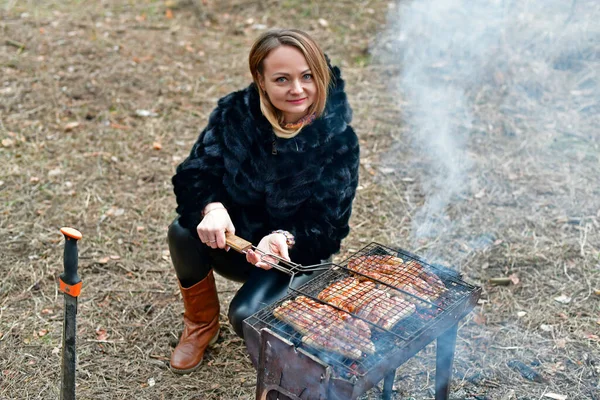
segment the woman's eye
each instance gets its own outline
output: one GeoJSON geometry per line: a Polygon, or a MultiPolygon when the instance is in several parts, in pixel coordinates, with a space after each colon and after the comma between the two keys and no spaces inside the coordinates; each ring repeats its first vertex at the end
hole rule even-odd
{"type": "Polygon", "coordinates": [[[281,83],[285,82],[286,80],[286,78],[284,77],[280,77],[276,79],[276,82],[281,83]]]}
{"type": "Polygon", "coordinates": [[[312,78],[312,74],[305,74],[304,77],[305,80],[310,80],[312,78]]]}

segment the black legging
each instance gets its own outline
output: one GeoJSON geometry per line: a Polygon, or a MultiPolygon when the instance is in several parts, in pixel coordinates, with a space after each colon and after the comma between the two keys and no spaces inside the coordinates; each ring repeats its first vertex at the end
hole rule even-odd
{"type": "MultiPolygon", "coordinates": [[[[205,278],[212,268],[225,278],[244,283],[232,300],[229,307],[228,316],[230,322],[238,336],[243,337],[242,323],[244,319],[286,295],[290,278],[289,276],[275,269],[265,270],[256,267],[247,262],[245,256],[232,250],[227,252],[220,249],[213,249],[202,243],[195,234],[188,229],[180,225],[178,217],[170,226],[168,232],[168,240],[171,257],[178,278],[183,287],[189,287],[205,278]]],[[[293,286],[297,287],[315,276],[318,272],[299,275],[294,279],[293,286]]]]}

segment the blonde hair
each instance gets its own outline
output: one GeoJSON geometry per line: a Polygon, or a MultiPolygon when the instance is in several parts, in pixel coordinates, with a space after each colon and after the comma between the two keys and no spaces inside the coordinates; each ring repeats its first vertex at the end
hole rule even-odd
{"type": "Polygon", "coordinates": [[[275,108],[261,88],[260,80],[264,72],[264,60],[272,50],[284,45],[296,48],[303,54],[311,71],[316,88],[316,101],[308,108],[308,116],[314,113],[317,118],[323,114],[325,107],[331,77],[325,55],[317,43],[305,32],[294,29],[279,29],[266,31],[254,42],[249,54],[249,68],[260,95],[260,107],[262,112],[273,127],[275,134],[280,137],[291,138],[297,135],[302,128],[290,130],[282,127],[283,115],[279,109],[275,108]]]}

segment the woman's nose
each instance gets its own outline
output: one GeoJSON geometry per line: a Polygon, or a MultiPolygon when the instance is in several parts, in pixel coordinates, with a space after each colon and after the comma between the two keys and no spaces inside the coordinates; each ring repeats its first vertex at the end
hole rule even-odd
{"type": "Polygon", "coordinates": [[[301,83],[298,81],[294,81],[292,82],[291,93],[296,94],[301,94],[303,91],[301,83]]]}

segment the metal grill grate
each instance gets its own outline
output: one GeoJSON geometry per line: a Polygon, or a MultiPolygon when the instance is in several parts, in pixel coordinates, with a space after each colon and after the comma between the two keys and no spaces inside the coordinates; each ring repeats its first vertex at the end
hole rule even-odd
{"type": "Polygon", "coordinates": [[[411,340],[425,330],[430,329],[435,322],[451,315],[453,309],[466,303],[477,288],[464,282],[453,271],[436,267],[407,252],[395,250],[373,242],[338,265],[334,264],[326,271],[297,289],[290,288],[290,293],[278,302],[265,308],[244,321],[258,331],[265,327],[286,338],[297,346],[301,346],[332,366],[338,375],[346,378],[361,377],[388,357],[393,352],[410,346],[411,340]],[[395,257],[402,259],[402,268],[391,266],[395,275],[376,274],[376,270],[385,262],[393,262],[395,257]],[[431,284],[422,284],[417,293],[401,282],[415,281],[419,275],[431,280],[431,284]],[[342,355],[322,350],[321,339],[342,347],[342,355]],[[370,332],[370,342],[366,343],[352,331],[364,332],[365,326],[370,332]],[[290,325],[275,317],[275,312],[284,312],[289,316],[290,325]],[[373,311],[369,314],[362,309],[352,310],[356,304],[368,304],[373,311]],[[433,276],[439,277],[446,290],[441,290],[433,276]],[[393,323],[401,315],[407,314],[412,311],[411,315],[393,323]],[[312,319],[303,326],[301,320],[312,319]],[[374,345],[375,351],[369,351],[370,345],[374,345]],[[385,326],[387,320],[390,326],[385,326]]]}

